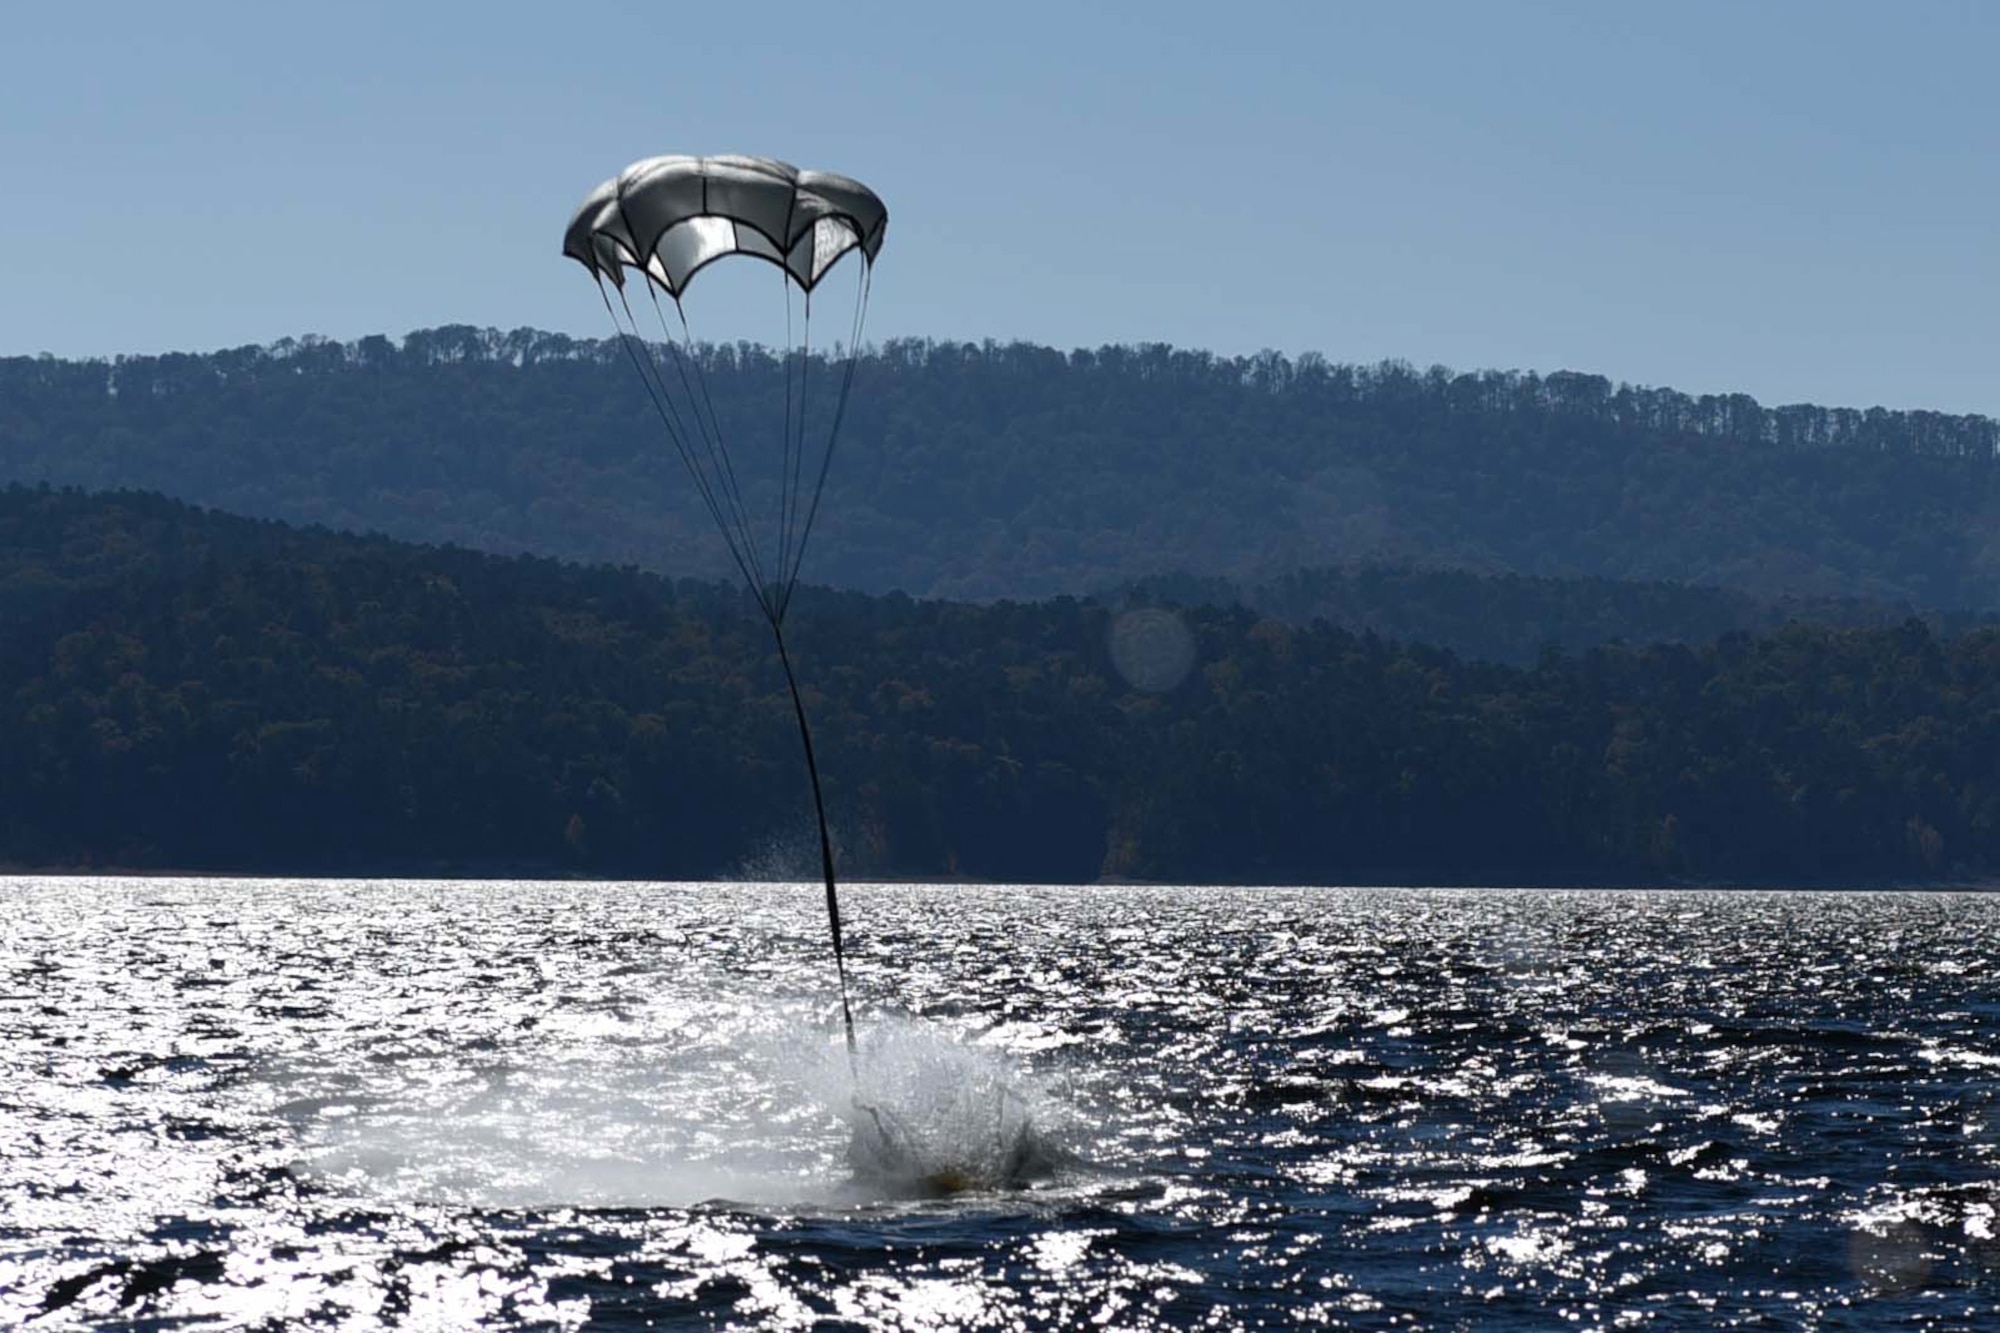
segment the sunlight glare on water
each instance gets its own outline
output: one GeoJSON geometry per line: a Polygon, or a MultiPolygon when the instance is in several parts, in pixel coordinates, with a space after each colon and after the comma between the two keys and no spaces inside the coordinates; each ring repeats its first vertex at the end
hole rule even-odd
{"type": "Polygon", "coordinates": [[[832,1321],[906,1329],[1249,1326],[1705,1327],[1766,1318],[1787,1326],[1967,1328],[2000,1317],[1999,898],[1965,895],[857,886],[847,891],[862,1050],[849,1070],[815,889],[806,886],[9,879],[0,945],[0,1326],[147,1322],[178,1327],[805,1326],[832,1321]],[[855,1171],[858,1102],[887,1109],[933,1190],[855,1171]],[[1010,1146],[1030,1123],[1047,1152],[1021,1189],[1004,1187],[1010,1146]]]}

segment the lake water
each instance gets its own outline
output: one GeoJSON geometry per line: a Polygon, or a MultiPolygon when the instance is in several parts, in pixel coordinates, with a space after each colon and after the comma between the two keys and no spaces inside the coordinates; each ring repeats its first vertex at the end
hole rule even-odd
{"type": "Polygon", "coordinates": [[[1276,1327],[2000,1328],[2000,895],[856,886],[845,891],[862,1053],[849,1070],[815,886],[0,879],[0,1326],[288,1327],[1276,1327]],[[1024,1119],[1064,1160],[1033,1184],[920,1199],[856,1178],[846,1161],[857,1079],[933,1157],[979,1163],[1024,1119]]]}

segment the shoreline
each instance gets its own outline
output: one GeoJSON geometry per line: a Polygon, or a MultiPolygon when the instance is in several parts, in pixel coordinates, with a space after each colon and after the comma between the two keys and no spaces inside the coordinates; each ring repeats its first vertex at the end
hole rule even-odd
{"type": "MultiPolygon", "coordinates": [[[[1397,881],[1385,879],[1308,881],[1096,879],[1092,880],[998,881],[962,877],[939,878],[863,874],[840,882],[842,888],[930,886],[944,888],[1060,888],[1084,890],[1126,888],[1212,888],[1350,890],[1472,890],[1582,892],[2000,893],[2000,878],[1913,880],[1859,880],[1843,883],[1779,880],[1666,880],[1624,881],[1555,877],[1540,881],[1397,881]]],[[[267,870],[167,869],[152,867],[36,867],[0,862],[0,880],[186,880],[327,883],[405,882],[410,883],[744,885],[755,884],[820,886],[817,875],[792,879],[709,877],[647,877],[554,872],[546,867],[484,867],[404,869],[267,870]]]]}

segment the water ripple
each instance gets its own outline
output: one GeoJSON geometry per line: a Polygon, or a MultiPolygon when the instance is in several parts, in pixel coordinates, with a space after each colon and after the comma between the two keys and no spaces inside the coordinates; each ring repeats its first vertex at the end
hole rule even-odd
{"type": "Polygon", "coordinates": [[[969,1328],[1348,1326],[1971,1328],[2000,1319],[2000,898],[1949,894],[1593,893],[855,886],[848,896],[869,1094],[892,1099],[933,1149],[975,1159],[1001,1117],[1030,1116],[1064,1156],[1033,1188],[921,1200],[882,1193],[848,1168],[850,1092],[814,891],[808,886],[12,879],[0,943],[0,1324],[249,1327],[689,1326],[969,1328]]]}

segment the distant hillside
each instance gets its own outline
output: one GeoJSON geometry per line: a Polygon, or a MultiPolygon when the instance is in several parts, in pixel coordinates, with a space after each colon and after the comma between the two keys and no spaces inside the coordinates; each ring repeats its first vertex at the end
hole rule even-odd
{"type": "MultiPolygon", "coordinates": [[[[1708,647],[1606,647],[1509,669],[1317,624],[1298,628],[1238,607],[1122,611],[1073,599],[974,606],[818,592],[801,599],[793,625],[848,873],[1057,881],[1116,877],[1218,882],[1666,882],[1701,879],[1843,884],[2000,874],[2000,629],[1941,639],[1916,619],[1883,631],[1791,626],[1763,638],[1731,633],[1708,647]]],[[[757,871],[811,875],[804,786],[786,694],[763,628],[738,592],[621,570],[408,546],[227,517],[151,496],[47,492],[0,488],[0,864],[300,872],[527,872],[675,878],[757,871]]]]}
{"type": "MultiPolygon", "coordinates": [[[[1229,359],[1153,345],[1081,351],[900,341],[866,356],[807,575],[838,586],[960,598],[1039,597],[1174,573],[1259,584],[1299,570],[1372,563],[1557,577],[1694,582],[1774,595],[1976,610],[2000,608],[2000,426],[1988,418],[1802,406],[1767,409],[1742,396],[1696,398],[1589,377],[1340,366],[1313,357],[1229,359]]],[[[539,333],[448,328],[345,344],[309,340],[216,353],[92,361],[0,360],[0,480],[151,489],[243,513],[503,552],[525,551],[705,576],[725,573],[723,558],[618,346],[539,333]]],[[[768,353],[736,346],[707,352],[707,374],[725,413],[738,420],[777,420],[784,382],[768,353]]]]}

